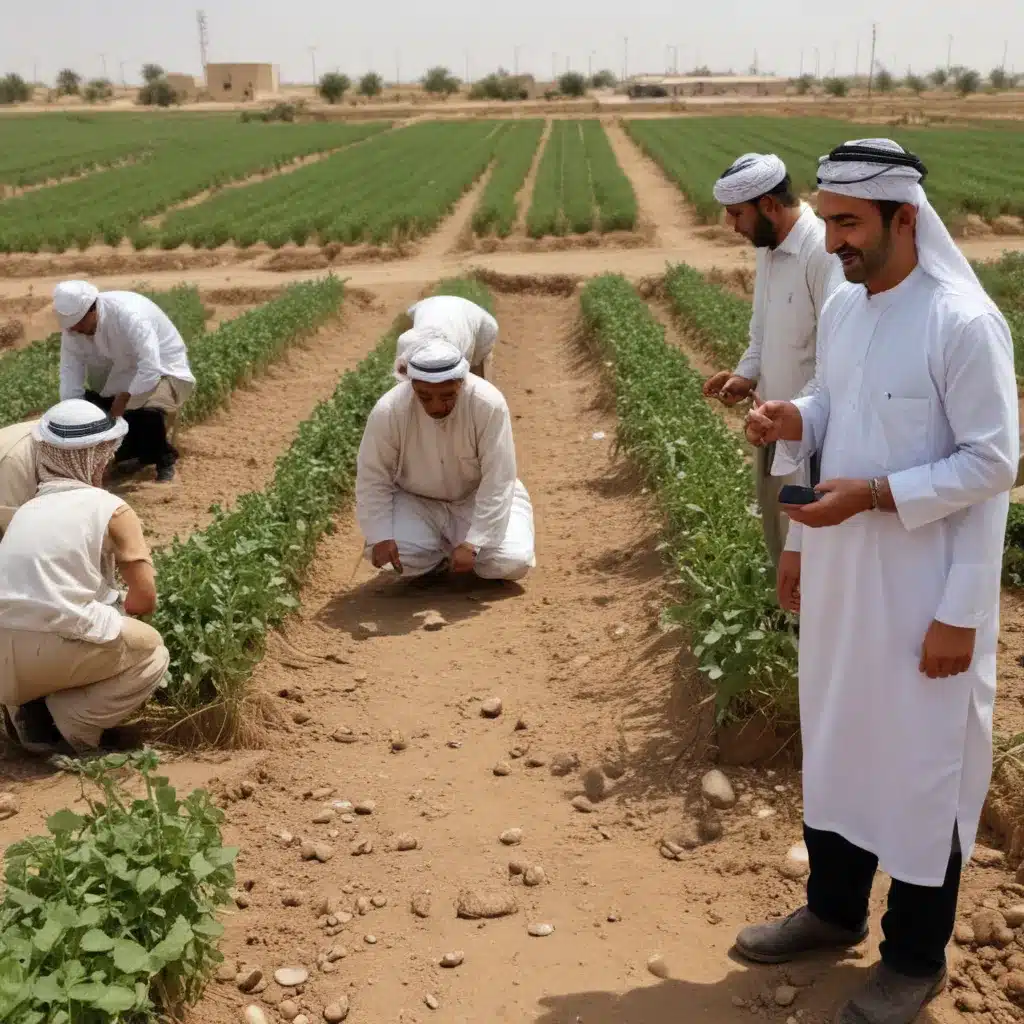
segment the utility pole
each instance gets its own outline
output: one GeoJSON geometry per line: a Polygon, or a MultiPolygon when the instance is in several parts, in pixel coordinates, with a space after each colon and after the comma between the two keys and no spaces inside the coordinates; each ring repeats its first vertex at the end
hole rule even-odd
{"type": "Polygon", "coordinates": [[[628,77],[628,36],[624,36],[624,45],[623,68],[623,80],[625,81],[628,77]]]}
{"type": "Polygon", "coordinates": [[[400,55],[400,51],[396,49],[395,54],[396,83],[397,86],[401,84],[400,55]]]}
{"type": "Polygon", "coordinates": [[[833,50],[833,58],[831,72],[831,77],[836,78],[838,55],[838,43],[834,43],[833,50]]]}
{"type": "Polygon", "coordinates": [[[854,79],[857,79],[859,76],[859,63],[860,45],[860,41],[858,38],[856,45],[855,65],[854,70],[854,79]]]}
{"type": "Polygon", "coordinates": [[[753,72],[755,76],[758,74],[759,61],[758,60],[758,52],[755,47],[753,58],[753,72]]]}
{"type": "Polygon", "coordinates": [[[470,56],[468,48],[464,54],[465,66],[464,82],[470,83],[470,56]]]}
{"type": "MultiPolygon", "coordinates": [[[[37,61],[33,62],[32,84],[34,87],[38,80],[38,65],[37,61]]],[[[1005,53],[1004,55],[1004,66],[1005,64],[1005,53]]]]}
{"type": "Polygon", "coordinates": [[[1006,66],[1008,54],[1008,40],[1004,40],[1004,48],[1002,61],[1001,66],[1001,71],[1005,74],[1006,70],[1006,66]]]}
{"type": "Polygon", "coordinates": [[[593,52],[592,50],[588,57],[588,79],[592,79],[593,75],[593,52]]]}
{"type": "Polygon", "coordinates": [[[820,50],[818,46],[815,46],[815,79],[820,81],[820,50]]]}
{"type": "Polygon", "coordinates": [[[877,37],[877,23],[872,23],[872,42],[869,68],[868,87],[868,98],[870,99],[872,95],[874,73],[875,61],[875,53],[877,37]]]}
{"type": "Polygon", "coordinates": [[[801,46],[800,52],[799,73],[799,77],[802,78],[804,74],[804,50],[801,46]]]}
{"type": "Polygon", "coordinates": [[[521,49],[521,45],[516,45],[514,48],[514,73],[517,77],[519,73],[519,54],[521,49]]]}
{"type": "Polygon", "coordinates": [[[947,74],[951,72],[952,62],[951,57],[954,37],[951,33],[948,37],[947,46],[947,64],[946,66],[947,74]]]}
{"type": "Polygon", "coordinates": [[[127,88],[126,76],[125,69],[127,61],[121,60],[120,65],[122,87],[127,88]]]}
{"type": "Polygon", "coordinates": [[[308,49],[311,59],[312,77],[312,81],[315,86],[317,83],[316,62],[315,58],[316,46],[309,46],[308,49]]]}
{"type": "Polygon", "coordinates": [[[196,14],[201,63],[202,70],[205,82],[207,63],[208,40],[207,21],[204,10],[197,10],[196,14]]]}
{"type": "Polygon", "coordinates": [[[102,53],[99,54],[101,62],[102,72],[102,77],[105,78],[107,77],[107,70],[106,55],[102,53]]]}
{"type": "Polygon", "coordinates": [[[557,78],[557,53],[553,51],[552,54],[552,81],[554,82],[557,78]]]}

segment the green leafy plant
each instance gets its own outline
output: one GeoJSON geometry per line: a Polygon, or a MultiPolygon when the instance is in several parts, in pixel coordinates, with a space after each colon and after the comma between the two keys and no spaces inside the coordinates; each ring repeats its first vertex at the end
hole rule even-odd
{"type": "Polygon", "coordinates": [[[201,789],[181,800],[166,778],[154,774],[159,760],[151,749],[130,755],[113,755],[87,762],[65,760],[63,767],[80,775],[85,813],[61,810],[47,818],[48,836],[35,836],[9,845],[5,854],[5,888],[0,909],[0,1018],[7,1024],[109,1024],[121,1021],[156,1023],[179,1015],[183,1006],[196,1001],[213,968],[224,958],[215,947],[223,929],[214,916],[218,907],[228,903],[238,849],[222,846],[220,827],[224,817],[201,789]],[[141,775],[146,795],[133,799],[115,779],[114,773],[131,768],[141,775]]]}
{"type": "Polygon", "coordinates": [[[58,96],[73,95],[79,94],[82,79],[80,74],[72,69],[65,68],[58,72],[56,83],[56,91],[58,96]]]}
{"type": "Polygon", "coordinates": [[[351,80],[347,75],[337,72],[329,72],[322,76],[318,85],[318,94],[331,105],[340,102],[344,95],[351,88],[351,80]]]}
{"type": "Polygon", "coordinates": [[[518,213],[517,196],[526,179],[543,132],[544,122],[536,119],[518,123],[506,129],[496,148],[494,166],[486,187],[473,216],[473,229],[476,234],[482,236],[492,234],[506,238],[514,227],[518,213]]]}
{"type": "Polygon", "coordinates": [[[426,92],[433,95],[440,95],[446,98],[459,90],[460,82],[450,71],[447,67],[437,66],[428,70],[422,81],[423,87],[426,92]]]}
{"type": "Polygon", "coordinates": [[[751,305],[721,286],[711,282],[693,268],[685,264],[680,264],[669,269],[664,278],[665,289],[674,312],[688,330],[709,353],[720,368],[732,368],[736,366],[748,346],[751,305]]]}
{"type": "Polygon", "coordinates": [[[359,94],[365,97],[370,98],[378,96],[383,92],[384,84],[382,76],[375,72],[368,72],[361,77],[358,87],[359,94]]]}
{"type": "Polygon", "coordinates": [[[568,71],[559,77],[558,82],[559,91],[562,95],[577,98],[585,96],[587,89],[587,81],[585,76],[578,72],[568,71]]]}

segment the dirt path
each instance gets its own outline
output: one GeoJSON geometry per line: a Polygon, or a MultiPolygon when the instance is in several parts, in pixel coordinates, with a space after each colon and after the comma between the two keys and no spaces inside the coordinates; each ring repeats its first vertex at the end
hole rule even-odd
{"type": "Polygon", "coordinates": [[[539,168],[550,137],[554,121],[550,118],[545,119],[543,132],[526,178],[521,189],[516,195],[517,215],[516,222],[510,237],[520,239],[526,239],[526,224],[539,168]]]}
{"type": "MultiPolygon", "coordinates": [[[[492,167],[488,168],[457,201],[450,215],[442,221],[438,229],[417,244],[415,260],[426,264],[451,258],[451,254],[465,247],[472,238],[472,216],[490,178],[492,167]]],[[[342,273],[349,277],[349,270],[347,266],[342,273]]]]}

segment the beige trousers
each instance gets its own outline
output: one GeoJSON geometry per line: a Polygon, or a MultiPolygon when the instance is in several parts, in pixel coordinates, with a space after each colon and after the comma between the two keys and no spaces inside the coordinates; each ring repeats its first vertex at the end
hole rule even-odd
{"type": "Polygon", "coordinates": [[[103,730],[118,725],[145,702],[163,679],[170,657],[159,633],[149,625],[124,616],[119,638],[102,644],[64,638],[51,633],[0,629],[0,702],[15,707],[43,697],[60,733],[77,751],[98,746],[103,730]]]}
{"type": "Polygon", "coordinates": [[[165,416],[168,440],[172,442],[176,431],[178,414],[192,390],[190,385],[169,377],[162,377],[157,387],[148,392],[132,396],[126,409],[133,410],[148,408],[163,412],[165,416]]]}
{"type": "Polygon", "coordinates": [[[770,472],[775,453],[774,444],[754,449],[754,471],[757,500],[761,513],[763,531],[767,549],[773,565],[778,565],[779,558],[785,546],[789,522],[788,516],[780,510],[778,499],[781,488],[784,484],[790,483],[801,484],[805,482],[803,472],[798,472],[785,477],[773,477],[770,472]]]}

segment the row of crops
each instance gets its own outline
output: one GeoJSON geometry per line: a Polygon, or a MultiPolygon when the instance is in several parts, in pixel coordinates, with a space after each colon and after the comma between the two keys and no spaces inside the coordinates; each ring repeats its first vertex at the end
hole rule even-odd
{"type": "Polygon", "coordinates": [[[922,157],[929,170],[927,188],[932,203],[949,224],[962,214],[973,213],[990,220],[1002,214],[1024,215],[1024,183],[1014,170],[1024,158],[1024,132],[1003,126],[880,129],[877,125],[860,125],[821,118],[721,117],[713,118],[641,119],[626,121],[627,131],[642,149],[655,160],[684,193],[705,222],[716,222],[722,210],[712,197],[712,186],[719,175],[744,151],[775,151],[785,162],[798,190],[806,195],[816,187],[817,159],[836,145],[851,138],[888,135],[922,157]]]}
{"type": "Polygon", "coordinates": [[[603,232],[634,229],[637,216],[636,197],[631,183],[617,162],[603,127],[598,121],[555,121],[539,167],[527,220],[527,234],[535,238],[551,235],[584,234],[594,230],[603,232]]]}

